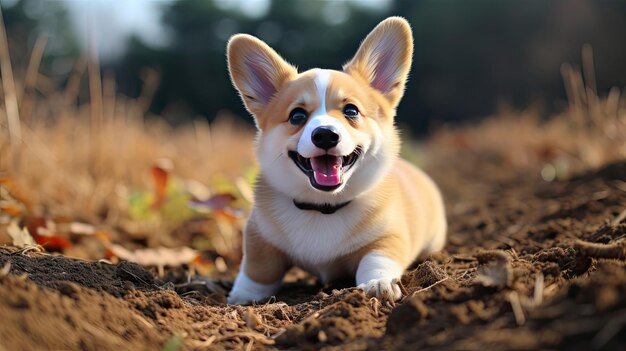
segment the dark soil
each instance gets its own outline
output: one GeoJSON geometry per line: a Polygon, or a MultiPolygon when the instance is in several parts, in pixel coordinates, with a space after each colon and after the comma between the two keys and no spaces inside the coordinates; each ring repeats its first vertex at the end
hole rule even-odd
{"type": "Polygon", "coordinates": [[[378,350],[383,349],[511,349],[626,350],[626,222],[621,214],[626,208],[626,163],[618,163],[563,181],[545,182],[534,174],[498,174],[431,172],[444,191],[448,207],[449,241],[445,250],[416,265],[402,277],[407,297],[396,306],[381,304],[345,283],[327,287],[318,286],[300,272],[291,273],[291,281],[276,298],[254,307],[228,306],[224,304],[229,282],[196,278],[187,283],[183,272],[164,280],[156,278],[153,272],[131,263],[112,264],[73,260],[65,257],[6,248],[0,250],[0,350],[69,349],[93,350],[276,349],[378,350]]]}

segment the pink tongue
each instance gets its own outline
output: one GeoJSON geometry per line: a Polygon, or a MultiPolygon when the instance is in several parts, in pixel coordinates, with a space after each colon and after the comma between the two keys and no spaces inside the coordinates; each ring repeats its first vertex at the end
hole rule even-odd
{"type": "Polygon", "coordinates": [[[340,157],[327,155],[311,158],[311,164],[316,182],[320,185],[325,186],[336,186],[342,183],[342,158],[340,157]]]}

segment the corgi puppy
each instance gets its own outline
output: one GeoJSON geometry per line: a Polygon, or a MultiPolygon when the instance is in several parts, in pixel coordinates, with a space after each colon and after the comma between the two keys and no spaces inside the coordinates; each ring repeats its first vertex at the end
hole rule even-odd
{"type": "Polygon", "coordinates": [[[317,276],[324,282],[347,276],[355,278],[357,286],[373,297],[394,302],[403,296],[398,282],[403,272],[415,259],[443,248],[446,236],[446,223],[443,203],[439,190],[428,176],[399,157],[400,141],[394,122],[396,108],[403,94],[412,58],[413,46],[411,29],[407,21],[399,17],[391,17],[381,22],[364,40],[353,59],[343,66],[343,71],[313,69],[300,73],[260,39],[246,34],[233,35],[228,44],[227,53],[230,76],[246,107],[254,117],[257,128],[257,155],[261,169],[256,183],[253,209],[244,231],[243,262],[227,302],[231,304],[246,304],[272,296],[280,289],[285,272],[295,265],[317,276]]]}

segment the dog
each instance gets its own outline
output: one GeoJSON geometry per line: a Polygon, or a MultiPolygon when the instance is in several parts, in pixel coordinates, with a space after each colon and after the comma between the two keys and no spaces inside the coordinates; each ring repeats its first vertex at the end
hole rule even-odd
{"type": "Polygon", "coordinates": [[[248,304],[274,295],[280,289],[285,272],[294,265],[315,275],[325,283],[344,277],[354,277],[357,286],[369,296],[393,303],[402,297],[399,280],[404,270],[418,258],[442,249],[446,240],[446,220],[442,197],[435,183],[424,173],[399,157],[400,139],[394,121],[397,106],[403,94],[412,59],[413,43],[411,29],[407,21],[400,17],[390,17],[378,24],[361,44],[356,54],[340,71],[316,68],[300,73],[260,39],[246,34],[235,34],[227,44],[227,57],[230,76],[247,109],[253,116],[258,130],[256,148],[260,171],[256,184],[253,208],[244,230],[243,258],[239,273],[228,298],[229,304],[248,304]]]}

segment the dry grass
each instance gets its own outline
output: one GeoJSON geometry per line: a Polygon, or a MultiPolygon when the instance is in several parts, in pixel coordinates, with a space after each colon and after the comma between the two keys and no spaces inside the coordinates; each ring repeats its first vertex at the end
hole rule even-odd
{"type": "MultiPolygon", "coordinates": [[[[230,179],[234,184],[255,166],[253,151],[253,128],[231,116],[219,116],[211,125],[201,118],[179,128],[173,128],[158,116],[149,116],[147,109],[158,84],[156,72],[146,71],[142,95],[135,99],[116,95],[114,80],[106,74],[102,80],[96,60],[78,59],[65,87],[52,89],[44,87],[50,81],[38,72],[46,40],[37,41],[23,76],[13,75],[21,70],[12,68],[0,22],[0,58],[3,87],[0,91],[0,179],[10,180],[12,196],[18,196],[28,207],[27,217],[42,217],[63,221],[77,220],[109,228],[127,227],[131,218],[129,202],[133,191],[152,192],[155,185],[150,172],[155,164],[165,159],[171,161],[170,178],[191,186],[201,184],[200,190],[213,191],[223,189],[223,179],[230,179]],[[90,102],[78,105],[79,91],[89,91],[90,102]]],[[[152,222],[151,230],[168,235],[181,223],[152,222]]],[[[150,243],[159,246],[167,239],[150,243]]]]}
{"type": "Polygon", "coordinates": [[[253,165],[252,136],[249,130],[228,120],[219,121],[211,126],[203,122],[196,122],[191,126],[173,129],[160,120],[144,122],[141,113],[123,112],[135,103],[125,100],[114,118],[107,119],[95,132],[89,122],[89,106],[84,106],[68,111],[53,120],[44,120],[32,126],[23,125],[22,144],[24,148],[19,160],[19,168],[12,167],[6,132],[1,136],[2,154],[1,170],[10,175],[27,191],[33,202],[44,206],[49,213],[57,215],[75,215],[88,219],[104,208],[116,208],[116,189],[122,188],[145,188],[151,186],[149,171],[158,159],[167,158],[174,162],[173,174],[188,179],[193,179],[209,185],[213,176],[222,175],[233,178],[244,173],[247,167],[253,165]]]}
{"type": "MultiPolygon", "coordinates": [[[[430,171],[462,187],[472,182],[465,177],[473,175],[479,180],[481,174],[490,173],[489,179],[496,179],[494,175],[509,178],[517,176],[541,177],[547,181],[564,179],[580,172],[626,158],[626,103],[618,88],[614,88],[605,96],[600,96],[595,87],[591,49],[587,45],[583,49],[583,72],[566,63],[561,67],[569,105],[566,111],[543,120],[536,110],[516,111],[507,110],[485,120],[478,125],[443,129],[434,134],[427,143],[426,166],[430,171]],[[458,171],[450,172],[451,167],[458,171]]],[[[453,190],[453,185],[445,187],[453,190]]]]}

